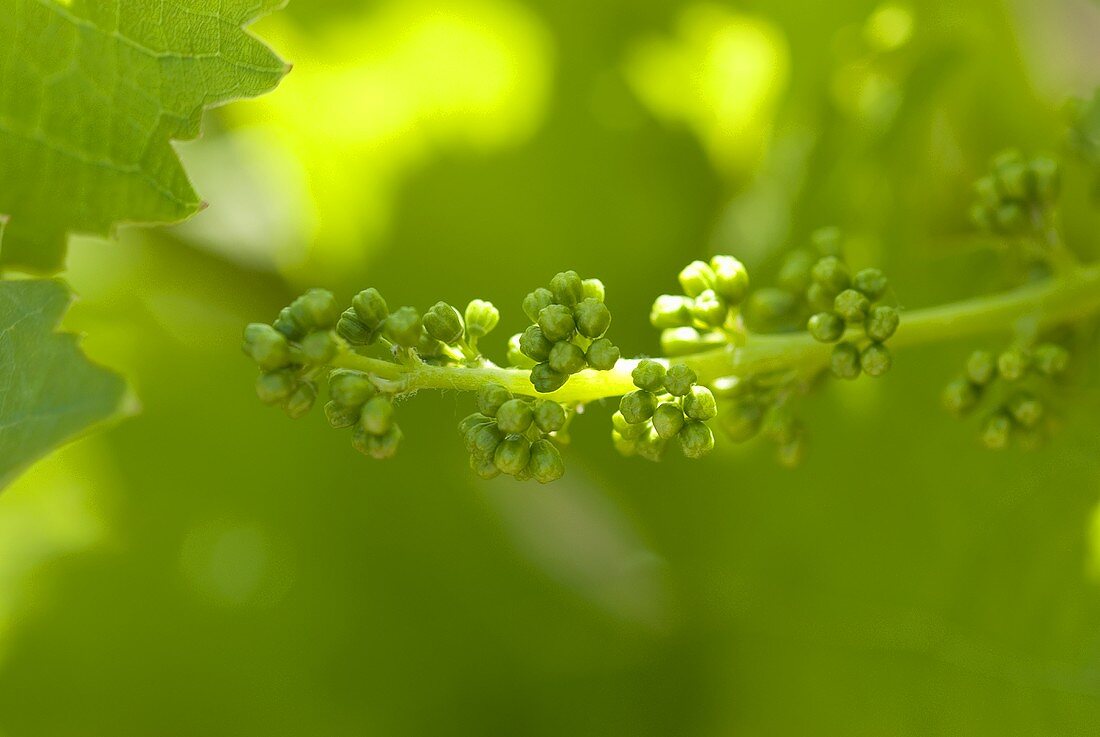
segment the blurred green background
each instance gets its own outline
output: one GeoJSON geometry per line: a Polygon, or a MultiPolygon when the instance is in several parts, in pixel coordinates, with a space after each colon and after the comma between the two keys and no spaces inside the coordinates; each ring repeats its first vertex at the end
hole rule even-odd
{"type": "MultiPolygon", "coordinates": [[[[647,307],[691,258],[733,252],[765,285],[783,252],[821,225],[839,224],[852,236],[852,263],[883,265],[907,308],[1003,287],[997,254],[966,225],[970,183],[1002,147],[1060,153],[1063,101],[1100,85],[1100,6],[1087,0],[878,2],[794,0],[704,4],[666,0],[300,0],[254,29],[296,66],[277,92],[208,114],[204,139],[178,147],[210,208],[175,229],[125,230],[116,242],[75,239],[66,276],[82,298],[67,320],[95,359],[126,373],[144,413],[47,458],[0,497],[0,736],[408,735],[1094,735],[1100,719],[1100,381],[1094,354],[1061,411],[1066,427],[1044,450],[996,455],[977,449],[974,429],[940,413],[937,394],[975,345],[950,343],[903,353],[887,380],[827,387],[804,403],[813,446],[800,470],[778,468],[767,445],[728,446],[707,462],[622,460],[609,446],[608,406],[592,406],[577,425],[564,480],[550,487],[473,479],[454,425],[472,406],[468,396],[423,395],[399,408],[407,442],[392,463],[362,458],[316,414],[296,424],[253,399],[253,369],[237,347],[244,323],[269,319],[306,286],[330,286],[343,300],[373,284],[395,305],[488,298],[504,309],[494,357],[522,323],[521,296],[565,267],[607,282],[616,340],[631,355],[657,351],[647,307]]],[[[1064,216],[1067,240],[1086,256],[1098,248],[1087,171],[1069,168],[1064,216]]]]}

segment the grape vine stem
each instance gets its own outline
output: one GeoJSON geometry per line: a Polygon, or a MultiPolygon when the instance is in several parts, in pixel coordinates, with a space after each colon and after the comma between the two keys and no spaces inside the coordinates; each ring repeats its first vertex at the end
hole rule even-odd
{"type": "MultiPolygon", "coordinates": [[[[1100,311],[1100,264],[1072,268],[1059,276],[1005,292],[903,313],[900,326],[889,342],[892,349],[997,332],[1009,333],[1020,319],[1033,319],[1043,326],[1067,323],[1100,311]]],[[[367,372],[407,392],[422,389],[474,391],[489,382],[501,384],[515,394],[546,397],[565,403],[583,403],[622,395],[634,390],[631,374],[639,359],[622,359],[611,371],[586,370],[572,376],[564,387],[550,394],[536,394],[530,382],[528,370],[494,367],[447,367],[399,364],[346,351],[332,361],[335,366],[367,372]]],[[[806,332],[775,334],[750,334],[744,346],[719,348],[671,360],[691,366],[704,384],[729,376],[747,377],[794,369],[808,373],[826,368],[832,347],[813,340],[806,332]]],[[[846,338],[859,341],[862,329],[852,328],[846,338]]],[[[657,358],[667,364],[670,359],[657,358]]]]}

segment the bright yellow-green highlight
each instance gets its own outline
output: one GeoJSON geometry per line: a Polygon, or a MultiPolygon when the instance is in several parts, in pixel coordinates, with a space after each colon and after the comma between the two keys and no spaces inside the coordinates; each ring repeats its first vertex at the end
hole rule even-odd
{"type": "Polygon", "coordinates": [[[696,135],[716,168],[727,173],[735,173],[751,166],[764,152],[770,134],[776,100],[787,84],[788,54],[782,33],[765,20],[737,14],[716,5],[692,6],[681,15],[674,38],[652,38],[637,45],[626,61],[625,73],[636,94],[655,115],[668,121],[684,125],[696,135]]]}
{"type": "Polygon", "coordinates": [[[295,72],[275,95],[231,109],[241,126],[259,126],[288,156],[298,160],[311,207],[303,239],[312,245],[310,254],[281,254],[285,267],[304,257],[328,269],[361,262],[373,242],[385,232],[400,182],[411,172],[445,151],[489,152],[522,143],[530,137],[542,120],[551,74],[550,42],[538,19],[517,4],[504,0],[470,0],[456,3],[406,2],[367,8],[354,20],[319,31],[304,32],[276,16],[261,32],[295,63],[295,72]]]}

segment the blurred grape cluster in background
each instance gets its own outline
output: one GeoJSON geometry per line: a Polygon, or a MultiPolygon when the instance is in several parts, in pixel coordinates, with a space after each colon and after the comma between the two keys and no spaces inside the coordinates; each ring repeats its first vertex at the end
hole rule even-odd
{"type": "MultiPolygon", "coordinates": [[[[624,354],[657,353],[647,308],[690,259],[733,253],[765,284],[784,253],[822,225],[840,225],[851,237],[853,263],[882,265],[906,308],[997,289],[996,251],[968,225],[969,186],[999,149],[1062,153],[1065,101],[1100,86],[1100,6],[1090,0],[756,1],[718,3],[645,0],[298,0],[253,28],[296,68],[274,93],[208,114],[203,139],[178,148],[209,208],[178,228],[123,231],[118,242],[74,239],[66,277],[81,296],[65,326],[87,334],[86,351],[131,379],[143,413],[41,462],[0,497],[0,736],[281,735],[1087,735],[1100,726],[1100,384],[1094,370],[1063,409],[1064,431],[1037,453],[988,454],[938,410],[939,389],[974,345],[951,344],[900,353],[888,379],[830,387],[809,402],[810,457],[794,472],[776,466],[767,445],[729,446],[699,464],[673,458],[659,466],[615,455],[609,440],[611,406],[592,405],[576,423],[566,478],[550,487],[474,479],[454,427],[472,403],[459,394],[424,396],[400,409],[407,438],[396,460],[378,464],[358,455],[317,416],[296,424],[257,403],[238,341],[245,322],[269,319],[305,287],[328,286],[343,300],[372,285],[401,305],[491,299],[504,313],[493,358],[503,361],[505,337],[523,327],[522,295],[565,267],[604,279],[624,354]]],[[[1096,254],[1098,222],[1087,196],[1092,173],[1069,167],[1064,226],[1074,248],[1096,254]]]]}

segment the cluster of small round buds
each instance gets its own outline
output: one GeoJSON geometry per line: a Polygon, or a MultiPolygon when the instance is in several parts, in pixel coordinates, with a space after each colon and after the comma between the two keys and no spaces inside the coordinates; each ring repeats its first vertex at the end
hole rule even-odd
{"type": "Polygon", "coordinates": [[[1017,346],[997,354],[987,350],[976,350],[967,358],[962,375],[948,383],[940,396],[945,409],[957,417],[965,417],[978,408],[987,394],[1000,397],[997,404],[985,419],[979,437],[983,445],[991,449],[1004,449],[1014,436],[1023,446],[1030,447],[1041,441],[1043,420],[1046,416],[1045,404],[1032,390],[1044,380],[1057,378],[1068,369],[1069,353],[1062,345],[1045,343],[1031,349],[1017,346]],[[993,392],[993,386],[1000,383],[1004,390],[993,392]]]}
{"type": "Polygon", "coordinates": [[[566,427],[568,416],[564,407],[555,401],[514,396],[504,387],[497,384],[485,384],[478,392],[478,411],[463,419],[458,428],[471,455],[471,467],[481,478],[492,478],[502,473],[520,480],[534,479],[542,484],[559,479],[564,473],[564,462],[553,440],[566,427]]]}
{"type": "Polygon", "coordinates": [[[1027,161],[1018,151],[1005,151],[994,158],[990,174],[978,180],[974,186],[976,201],[971,210],[971,220],[981,228],[1000,235],[1018,236],[1036,227],[1036,213],[1041,223],[1046,219],[1046,213],[1056,201],[1060,193],[1060,168],[1053,159],[1041,156],[1027,161]]]}
{"type": "Polygon", "coordinates": [[[333,330],[340,317],[340,310],[332,293],[322,289],[311,289],[281,311],[272,325],[257,323],[248,325],[244,331],[243,350],[256,364],[261,372],[256,382],[256,394],[263,403],[282,406],[290,417],[298,418],[308,414],[316,401],[317,388],[311,377],[314,370],[330,362],[340,347],[333,330]]]}
{"type": "Polygon", "coordinates": [[[353,429],[352,446],[362,453],[377,459],[386,459],[394,456],[404,435],[395,421],[395,413],[392,395],[380,394],[367,374],[349,369],[336,369],[329,373],[328,384],[330,401],[325,404],[325,414],[331,426],[336,429],[353,429]]]}
{"type": "Polygon", "coordinates": [[[670,355],[685,355],[705,349],[711,345],[728,343],[730,336],[738,336],[743,330],[740,324],[740,307],[748,295],[749,285],[748,272],[740,261],[730,256],[721,255],[713,257],[709,262],[693,261],[680,272],[678,279],[683,294],[667,294],[658,296],[651,307],[650,322],[656,328],[662,330],[662,348],[670,355]]]}
{"type": "Polygon", "coordinates": [[[696,373],[685,365],[675,365],[667,369],[657,361],[641,360],[632,372],[632,378],[637,390],[621,397],[619,409],[612,417],[614,446],[625,455],[636,455],[654,461],[662,459],[670,441],[677,440],[684,455],[694,460],[710,453],[714,446],[714,436],[707,423],[717,415],[717,404],[711,389],[698,385],[696,373]]]}
{"type": "Polygon", "coordinates": [[[382,334],[383,326],[389,315],[387,303],[377,289],[369,288],[360,292],[353,298],[352,307],[344,311],[340,317],[337,326],[337,334],[351,345],[370,345],[375,343],[382,334]]]}
{"type": "Polygon", "coordinates": [[[539,288],[526,295],[522,303],[523,311],[533,323],[510,342],[509,357],[513,366],[531,369],[531,383],[538,392],[547,393],[561,388],[571,375],[588,368],[602,371],[611,370],[621,357],[620,351],[605,335],[611,324],[612,316],[604,302],[606,290],[599,279],[582,279],[575,271],[565,271],[554,276],[548,288],[539,288]]]}

